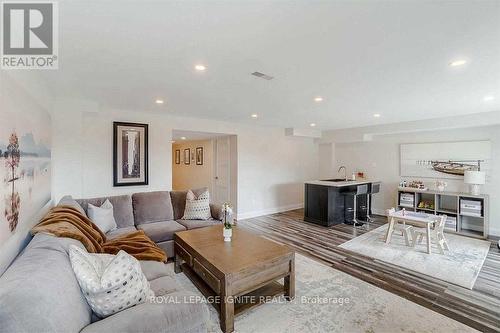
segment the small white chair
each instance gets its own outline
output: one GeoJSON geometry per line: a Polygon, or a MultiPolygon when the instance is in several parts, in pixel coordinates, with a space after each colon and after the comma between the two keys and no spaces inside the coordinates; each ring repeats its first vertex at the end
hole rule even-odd
{"type": "MultiPolygon", "coordinates": [[[[450,250],[449,246],[445,238],[444,233],[444,229],[447,218],[447,215],[441,215],[434,228],[431,232],[430,236],[431,238],[431,242],[433,241],[436,243],[441,254],[445,254],[444,250],[450,250]]],[[[412,246],[414,247],[417,243],[421,243],[426,236],[427,238],[427,230],[420,228],[415,228],[413,231],[413,241],[412,246]]]]}
{"type": "Polygon", "coordinates": [[[408,246],[412,246],[412,242],[413,228],[412,226],[407,226],[405,222],[404,221],[400,221],[396,218],[391,215],[395,213],[395,208],[391,208],[386,210],[386,214],[388,219],[388,223],[390,223],[392,218],[395,218],[395,224],[392,232],[397,231],[401,232],[401,235],[404,236],[406,245],[408,246]]]}

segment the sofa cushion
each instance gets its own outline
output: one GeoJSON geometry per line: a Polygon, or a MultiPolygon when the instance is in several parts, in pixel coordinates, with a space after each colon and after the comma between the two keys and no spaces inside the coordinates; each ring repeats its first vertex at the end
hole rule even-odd
{"type": "Polygon", "coordinates": [[[148,332],[189,333],[200,332],[207,332],[207,323],[209,319],[208,305],[201,302],[190,302],[192,295],[183,291],[179,291],[167,295],[169,298],[162,302],[152,303],[143,303],[96,322],[86,327],[81,333],[125,333],[148,332]]]}
{"type": "Polygon", "coordinates": [[[167,295],[177,291],[181,291],[182,289],[178,284],[173,276],[168,275],[166,276],[160,277],[151,281],[150,282],[150,288],[153,290],[155,297],[167,295]]]}
{"type": "Polygon", "coordinates": [[[222,205],[218,204],[210,203],[210,207],[212,218],[217,220],[222,221],[223,217],[222,210],[222,205]]]}
{"type": "Polygon", "coordinates": [[[68,254],[69,245],[84,247],[78,240],[67,238],[59,238],[46,234],[38,233],[20,255],[0,278],[0,330],[4,332],[78,332],[90,323],[92,312],[81,291],[71,266],[68,254]]]}
{"type": "Polygon", "coordinates": [[[169,241],[158,242],[157,244],[160,248],[164,250],[164,251],[167,255],[168,258],[173,258],[175,255],[174,244],[174,240],[167,240],[169,241]]]}
{"type": "Polygon", "coordinates": [[[72,196],[68,195],[67,195],[63,197],[62,197],[58,204],[58,206],[69,206],[74,208],[78,210],[82,215],[86,215],[86,213],[82,207],[72,196]]]}
{"type": "Polygon", "coordinates": [[[88,204],[90,203],[96,206],[100,206],[104,203],[106,199],[110,199],[109,200],[113,206],[113,214],[118,228],[121,228],[130,226],[134,226],[134,218],[132,204],[132,199],[130,195],[123,195],[119,196],[114,196],[97,198],[85,199],[80,199],[76,200],[83,208],[88,213],[88,204]]]}
{"type": "Polygon", "coordinates": [[[184,220],[180,219],[182,220],[177,220],[178,223],[183,225],[183,226],[189,230],[190,229],[194,229],[199,228],[212,226],[217,225],[222,223],[218,220],[184,220]]]}
{"type": "Polygon", "coordinates": [[[156,243],[173,239],[174,232],[183,231],[187,229],[183,226],[175,221],[171,220],[172,221],[164,221],[144,224],[138,225],[137,228],[144,231],[147,236],[156,243]]]}
{"type": "Polygon", "coordinates": [[[173,212],[171,199],[169,191],[157,191],[155,192],[150,192],[136,193],[132,195],[135,223],[137,225],[148,223],[151,223],[163,221],[173,220],[173,212]]]}
{"type": "MultiPolygon", "coordinates": [[[[189,191],[171,191],[170,194],[173,207],[174,217],[175,220],[181,219],[184,215],[187,193],[189,191]]],[[[208,190],[207,186],[202,188],[194,189],[191,190],[196,197],[197,197],[204,192],[208,190]]]]}
{"type": "Polygon", "coordinates": [[[112,230],[107,233],[106,234],[106,238],[109,239],[113,239],[122,235],[133,232],[137,231],[136,227],[134,226],[128,226],[130,227],[119,228],[112,230]]]}
{"type": "Polygon", "coordinates": [[[169,276],[173,275],[173,273],[171,269],[169,270],[166,264],[165,264],[161,262],[149,260],[141,260],[140,263],[142,271],[146,277],[148,281],[151,281],[159,278],[165,276],[169,276]]]}

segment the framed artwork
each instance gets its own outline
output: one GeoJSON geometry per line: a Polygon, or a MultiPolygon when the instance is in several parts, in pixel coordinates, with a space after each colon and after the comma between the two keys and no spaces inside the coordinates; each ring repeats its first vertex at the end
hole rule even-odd
{"type": "Polygon", "coordinates": [[[190,149],[184,149],[184,163],[185,165],[189,165],[190,164],[191,156],[190,149]]]}
{"type": "MultiPolygon", "coordinates": [[[[17,100],[19,108],[1,108],[0,115],[0,214],[0,245],[10,241],[18,246],[24,238],[27,228],[31,226],[42,208],[51,200],[51,133],[52,127],[50,114],[45,110],[32,101],[25,99],[23,94],[13,89],[12,101],[17,100]]],[[[0,271],[0,275],[4,273],[4,266],[14,259],[12,251],[1,249],[2,257],[0,271]]],[[[6,96],[6,103],[9,103],[10,96],[6,96]]]]}
{"type": "Polygon", "coordinates": [[[470,170],[481,170],[488,173],[492,153],[491,141],[465,141],[463,142],[443,142],[427,143],[405,144],[400,144],[400,176],[405,177],[433,178],[440,179],[457,179],[463,181],[465,171],[470,170]]]}
{"type": "Polygon", "coordinates": [[[196,165],[203,165],[203,147],[197,147],[196,150],[196,165]]]}
{"type": "Polygon", "coordinates": [[[180,150],[178,149],[176,150],[175,151],[175,164],[180,164],[180,150]]]}
{"type": "Polygon", "coordinates": [[[113,122],[113,182],[114,186],[123,186],[148,185],[148,124],[117,122],[113,122]]]}

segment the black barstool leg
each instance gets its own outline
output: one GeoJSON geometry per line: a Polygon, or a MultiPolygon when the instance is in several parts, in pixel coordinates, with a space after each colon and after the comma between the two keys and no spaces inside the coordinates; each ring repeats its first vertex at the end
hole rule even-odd
{"type": "Polygon", "coordinates": [[[371,207],[371,196],[369,193],[367,196],[367,211],[366,220],[368,223],[373,222],[373,220],[370,215],[371,207]]]}
{"type": "Polygon", "coordinates": [[[354,202],[353,221],[353,225],[354,227],[359,226],[363,226],[361,225],[365,224],[357,220],[357,196],[355,193],[354,198],[354,202]]]}
{"type": "Polygon", "coordinates": [[[354,227],[358,223],[357,218],[357,197],[355,194],[353,197],[353,220],[352,220],[354,227]]]}

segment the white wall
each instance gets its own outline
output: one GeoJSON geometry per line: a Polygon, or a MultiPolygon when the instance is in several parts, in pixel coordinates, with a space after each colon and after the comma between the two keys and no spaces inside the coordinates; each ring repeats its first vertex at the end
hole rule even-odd
{"type": "Polygon", "coordinates": [[[172,188],[175,190],[184,190],[205,187],[209,188],[210,193],[213,193],[213,188],[212,183],[214,174],[213,173],[213,157],[214,153],[212,140],[200,140],[196,141],[187,141],[173,144],[172,161],[172,188]],[[199,146],[203,148],[203,165],[196,165],[196,150],[199,146]],[[191,156],[190,164],[186,165],[184,162],[184,150],[190,148],[191,156]],[[175,164],[175,150],[180,150],[180,164],[175,164]]]}
{"type": "Polygon", "coordinates": [[[319,145],[319,179],[326,179],[335,178],[337,173],[335,157],[335,143],[323,143],[319,145]]]}
{"type": "Polygon", "coordinates": [[[138,191],[168,190],[172,189],[172,146],[170,142],[173,129],[205,132],[237,134],[238,173],[238,215],[240,219],[303,206],[303,181],[318,178],[318,146],[309,138],[285,137],[283,129],[190,118],[176,117],[159,113],[135,112],[120,110],[101,110],[96,104],[67,100],[57,102],[54,110],[53,165],[53,198],[58,201],[64,194],[70,194],[76,197],[87,197],[122,194],[138,191]],[[124,121],[149,123],[150,174],[148,186],[113,188],[112,183],[112,121],[124,121]]]}
{"type": "MultiPolygon", "coordinates": [[[[368,128],[350,129],[348,135],[343,135],[339,131],[326,133],[325,137],[335,138],[339,142],[335,143],[335,156],[336,166],[345,165],[349,174],[353,171],[359,170],[365,172],[369,178],[382,181],[382,192],[373,196],[373,207],[376,213],[382,214],[386,208],[395,206],[397,197],[397,188],[400,180],[399,165],[399,146],[403,143],[436,142],[491,140],[492,144],[492,159],[490,168],[491,172],[486,184],[483,188],[483,192],[490,195],[490,234],[500,236],[500,206],[496,204],[500,198],[500,125],[468,128],[451,129],[447,130],[443,129],[427,131],[409,131],[403,134],[404,130],[393,134],[383,134],[391,131],[385,125],[383,133],[379,135],[376,127],[368,128]],[[364,137],[364,133],[376,133],[370,136],[371,141],[360,141],[359,139],[364,137]],[[349,134],[352,142],[346,142],[349,134]]],[[[462,181],[446,180],[449,186],[446,190],[466,191],[467,189],[462,181]]],[[[393,128],[405,129],[405,125],[393,125],[393,128]]],[[[433,180],[428,179],[429,185],[432,186],[433,180]]]]}

